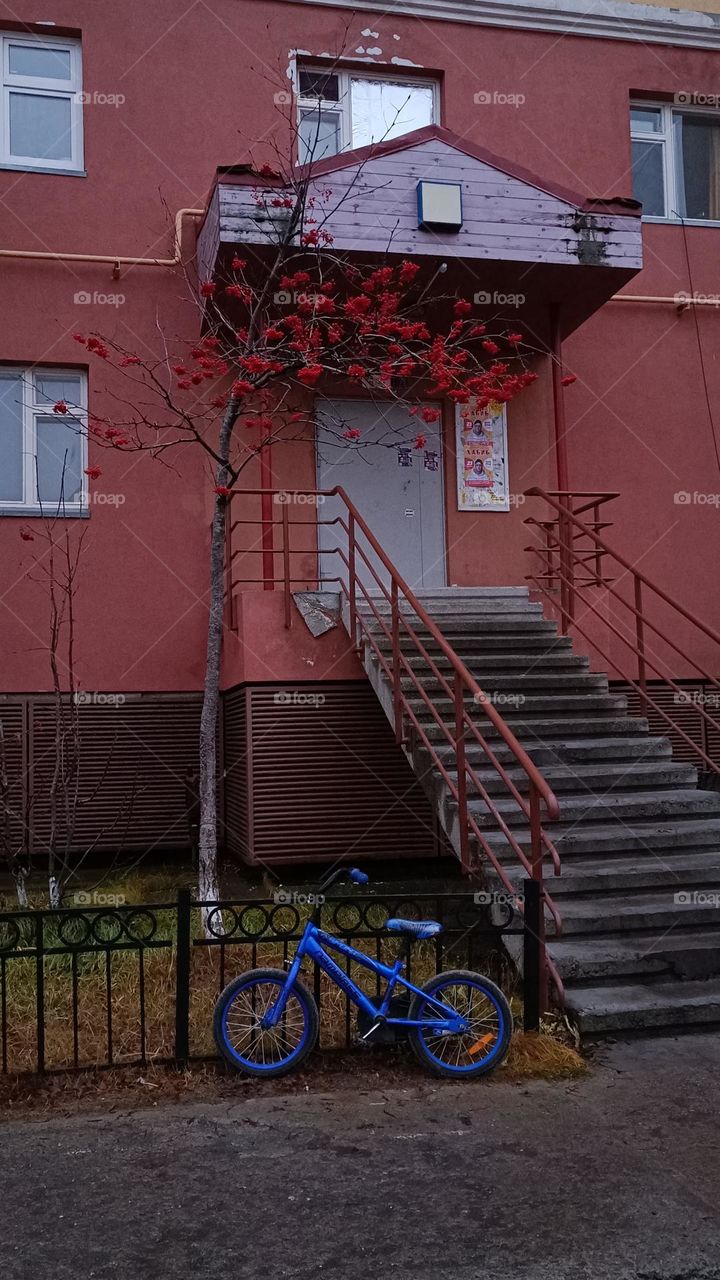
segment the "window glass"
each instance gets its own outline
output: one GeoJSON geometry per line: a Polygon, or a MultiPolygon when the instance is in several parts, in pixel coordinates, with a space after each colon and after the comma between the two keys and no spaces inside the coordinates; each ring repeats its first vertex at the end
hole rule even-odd
{"type": "Polygon", "coordinates": [[[80,502],[82,495],[82,472],[81,468],[82,444],[79,424],[70,419],[56,416],[50,417],[38,416],[36,420],[37,446],[37,479],[39,500],[42,504],[55,507],[60,505],[80,502]]]}
{"type": "Polygon", "coordinates": [[[670,212],[691,219],[708,220],[720,220],[720,121],[709,115],[675,114],[673,125],[677,179],[676,208],[670,212]]]}
{"type": "Polygon", "coordinates": [[[8,52],[9,58],[9,71],[11,75],[45,79],[52,79],[69,81],[71,77],[71,55],[69,49],[15,44],[10,44],[8,52]]]}
{"type": "Polygon", "coordinates": [[[79,377],[67,376],[57,376],[50,374],[36,374],[34,379],[35,387],[35,403],[42,405],[47,404],[53,405],[62,400],[66,402],[70,408],[79,407],[81,392],[81,381],[79,377]]]}
{"type": "Polygon", "coordinates": [[[324,111],[319,108],[315,110],[302,110],[300,116],[299,134],[300,140],[300,162],[305,163],[311,159],[315,161],[337,154],[340,149],[340,115],[333,111],[324,111]]]}
{"type": "Polygon", "coordinates": [[[339,102],[339,79],[337,75],[318,71],[309,71],[299,70],[299,93],[301,97],[318,97],[328,101],[339,102]]]}
{"type": "Polygon", "coordinates": [[[22,399],[23,389],[21,376],[16,374],[0,374],[0,501],[22,502],[23,496],[23,416],[22,399]]]}
{"type": "Polygon", "coordinates": [[[71,106],[70,98],[34,93],[25,93],[12,90],[9,95],[10,151],[11,156],[72,161],[71,106]]]}
{"type": "Polygon", "coordinates": [[[352,77],[351,82],[352,148],[401,136],[411,131],[431,124],[433,120],[434,95],[432,85],[417,85],[380,80],[361,79],[352,77]]]}
{"type": "Polygon", "coordinates": [[[665,216],[664,168],[663,159],[663,148],[661,144],[641,141],[632,141],[632,172],[634,197],[642,203],[642,213],[646,216],[665,216]]]}
{"type": "Polygon", "coordinates": [[[633,133],[644,132],[662,132],[662,114],[660,110],[655,108],[649,108],[631,107],[631,126],[633,133]]]}

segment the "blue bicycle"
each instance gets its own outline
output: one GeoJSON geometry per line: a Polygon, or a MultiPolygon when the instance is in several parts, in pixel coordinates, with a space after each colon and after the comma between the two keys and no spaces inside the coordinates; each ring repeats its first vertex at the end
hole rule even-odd
{"type": "MultiPolygon", "coordinates": [[[[232,1067],[253,1077],[278,1077],[300,1067],[317,1043],[320,1018],[315,1000],[298,976],[305,956],[315,962],[358,1007],[362,1041],[370,1043],[381,1034],[406,1035],[419,1061],[434,1075],[465,1079],[482,1076],[498,1066],[507,1055],[513,1028],[512,1014],[505,996],[493,982],[480,974],[459,970],[438,974],[420,988],[401,975],[406,962],[399,958],[391,968],[325,932],[312,920],[307,923],[288,971],[269,968],[251,970],[232,981],[221,993],[214,1011],[214,1037],[220,1053],[232,1067]],[[372,1001],[334,961],[328,949],[352,960],[388,980],[383,998],[372,1001]],[[409,996],[393,997],[397,987],[403,987],[409,996]]],[[[412,939],[429,939],[443,930],[440,922],[388,919],[386,929],[412,939]]],[[[355,868],[348,873],[355,884],[366,884],[369,877],[355,868]]],[[[339,871],[324,885],[326,889],[345,872],[339,871]]]]}

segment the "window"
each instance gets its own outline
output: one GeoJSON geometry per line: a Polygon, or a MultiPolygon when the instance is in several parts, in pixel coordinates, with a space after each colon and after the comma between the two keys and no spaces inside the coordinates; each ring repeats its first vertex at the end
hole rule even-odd
{"type": "Polygon", "coordinates": [[[416,80],[363,75],[353,72],[303,68],[298,73],[299,120],[299,161],[304,163],[311,159],[318,160],[351,149],[397,137],[437,121],[437,83],[430,80],[416,80]]]}
{"type": "Polygon", "coordinates": [[[59,510],[77,514],[86,506],[85,467],[86,463],[86,379],[82,372],[69,370],[0,368],[0,512],[54,513],[59,510]],[[62,401],[68,411],[56,413],[53,408],[62,401]]]}
{"type": "Polygon", "coordinates": [[[643,203],[643,216],[664,219],[686,219],[692,221],[720,221],[720,113],[707,109],[676,109],[669,104],[657,105],[634,104],[631,108],[633,194],[643,203]]]}
{"type": "Polygon", "coordinates": [[[82,110],[80,46],[78,42],[0,34],[2,49],[2,101],[0,107],[0,165],[7,167],[69,171],[80,171],[82,167],[82,110]]]}

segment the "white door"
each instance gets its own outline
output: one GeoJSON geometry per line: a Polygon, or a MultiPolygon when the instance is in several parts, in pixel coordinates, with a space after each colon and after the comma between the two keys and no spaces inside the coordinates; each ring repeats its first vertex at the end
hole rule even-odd
{"type": "MultiPolygon", "coordinates": [[[[319,402],[317,417],[318,488],[327,489],[342,486],[390,560],[412,590],[446,585],[442,450],[439,424],[427,425],[393,401],[339,400],[319,402]],[[361,433],[357,441],[344,440],[343,431],[356,428],[361,433]],[[427,438],[424,447],[416,450],[414,443],[419,433],[427,438]]],[[[319,534],[321,578],[330,588],[336,576],[348,577],[339,555],[329,553],[335,547],[347,548],[347,536],[339,526],[321,524],[319,534]]],[[[346,514],[341,499],[326,499],[318,513],[321,523],[346,514]]],[[[366,554],[382,582],[387,585],[390,576],[363,537],[358,539],[359,548],[366,554]]],[[[365,560],[358,556],[358,577],[370,590],[379,586],[365,560]]]]}

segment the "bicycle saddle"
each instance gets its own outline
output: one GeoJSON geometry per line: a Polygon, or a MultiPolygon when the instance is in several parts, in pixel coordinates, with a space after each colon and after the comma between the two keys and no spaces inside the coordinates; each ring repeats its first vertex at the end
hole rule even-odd
{"type": "Polygon", "coordinates": [[[441,932],[443,928],[441,923],[431,920],[409,920],[401,918],[392,918],[387,920],[386,927],[390,931],[409,934],[421,939],[429,938],[441,932]]]}

